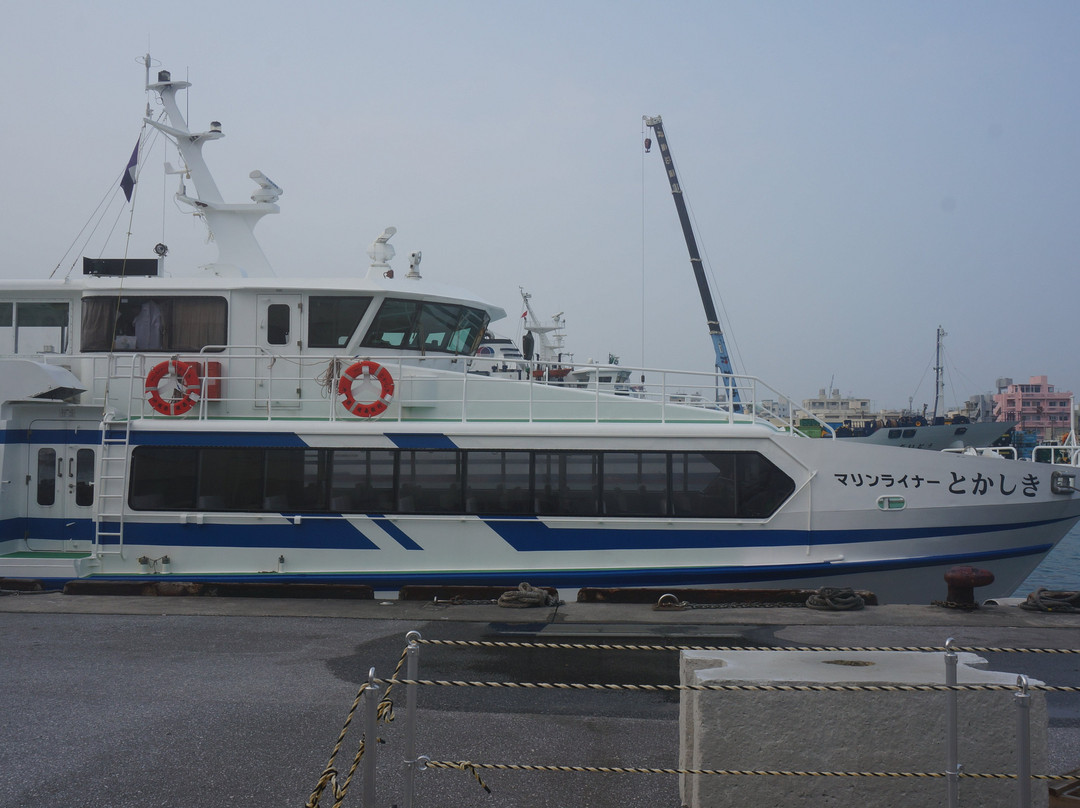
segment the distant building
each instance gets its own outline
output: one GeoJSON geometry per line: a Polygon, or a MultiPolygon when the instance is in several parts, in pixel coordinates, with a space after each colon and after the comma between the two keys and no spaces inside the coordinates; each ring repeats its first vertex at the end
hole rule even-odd
{"type": "Polygon", "coordinates": [[[999,420],[995,418],[995,405],[993,393],[983,393],[971,396],[965,403],[963,409],[962,414],[966,416],[973,422],[988,422],[999,420]]]}
{"type": "Polygon", "coordinates": [[[1046,375],[1030,377],[1029,383],[1015,385],[1010,378],[998,379],[998,392],[994,397],[994,415],[996,421],[1017,421],[1017,429],[1036,434],[1042,441],[1055,441],[1066,435],[1071,430],[1071,392],[1059,392],[1049,383],[1046,375]]]}
{"type": "Polygon", "coordinates": [[[841,396],[840,392],[837,388],[830,391],[821,388],[817,397],[803,400],[803,407],[825,422],[834,425],[839,425],[849,421],[855,428],[861,428],[869,421],[874,420],[876,416],[871,410],[871,401],[867,399],[841,396]]]}

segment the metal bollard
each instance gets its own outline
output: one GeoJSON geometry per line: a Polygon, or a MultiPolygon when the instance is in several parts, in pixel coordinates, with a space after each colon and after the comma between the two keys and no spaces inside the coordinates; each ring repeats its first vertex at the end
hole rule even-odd
{"type": "MultiPolygon", "coordinates": [[[[408,683],[406,691],[405,740],[405,774],[403,788],[403,808],[412,808],[413,803],[415,775],[418,765],[423,765],[416,759],[416,715],[417,685],[408,683]]],[[[417,680],[418,673],[420,632],[410,630],[405,637],[408,643],[406,654],[406,679],[417,680]]]]}
{"type": "MultiPolygon", "coordinates": [[[[958,693],[955,689],[947,692],[946,741],[946,750],[947,764],[946,771],[948,808],[959,808],[958,789],[960,766],[958,760],[958,693]]],[[[950,637],[945,642],[945,677],[946,685],[954,687],[957,683],[957,672],[958,656],[953,648],[954,638],[950,637]]]]}
{"type": "Polygon", "coordinates": [[[1023,675],[1018,675],[1017,684],[1020,689],[1015,695],[1017,714],[1016,730],[1017,734],[1017,802],[1018,808],[1031,808],[1031,770],[1030,747],[1030,695],[1028,691],[1028,679],[1023,675]]]}
{"type": "Polygon", "coordinates": [[[375,667],[369,669],[368,686],[363,696],[364,702],[364,751],[362,772],[363,776],[362,804],[363,808],[375,808],[375,802],[376,790],[375,785],[377,754],[377,712],[380,688],[375,680],[375,667]]]}

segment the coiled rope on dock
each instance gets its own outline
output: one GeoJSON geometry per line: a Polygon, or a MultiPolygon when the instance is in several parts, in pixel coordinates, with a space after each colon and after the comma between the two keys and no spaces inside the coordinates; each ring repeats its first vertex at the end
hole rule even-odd
{"type": "Polygon", "coordinates": [[[1057,591],[1040,588],[1033,592],[1028,594],[1026,599],[1018,605],[1021,609],[1032,611],[1075,613],[1080,612],[1080,591],[1057,591]]]}

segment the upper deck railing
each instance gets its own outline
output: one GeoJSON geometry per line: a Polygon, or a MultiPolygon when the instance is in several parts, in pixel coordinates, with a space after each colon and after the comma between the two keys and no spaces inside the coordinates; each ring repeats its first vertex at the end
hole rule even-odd
{"type": "Polygon", "coordinates": [[[624,366],[586,365],[572,369],[519,360],[445,355],[383,355],[345,356],[272,354],[255,346],[211,346],[198,353],[173,355],[128,353],[40,357],[69,367],[88,387],[82,402],[100,405],[115,418],[187,420],[258,419],[441,421],[716,423],[766,423],[797,435],[801,419],[812,419],[826,437],[835,435],[827,424],[756,377],[624,366]],[[153,390],[164,402],[187,399],[189,405],[162,410],[153,406],[153,390]],[[189,365],[194,369],[195,379],[183,372],[189,365]],[[738,400],[732,404],[732,389],[738,389],[738,400]]]}

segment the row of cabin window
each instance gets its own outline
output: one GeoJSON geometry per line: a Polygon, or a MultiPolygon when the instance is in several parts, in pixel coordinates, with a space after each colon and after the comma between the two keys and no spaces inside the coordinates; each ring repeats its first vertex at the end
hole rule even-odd
{"type": "Polygon", "coordinates": [[[139,446],[133,452],[129,505],[136,510],[523,515],[695,517],[704,518],[764,518],[774,513],[794,490],[794,481],[757,452],[596,452],[504,450],[411,450],[206,448],[139,446]]]}
{"type": "MultiPolygon", "coordinates": [[[[81,350],[88,352],[119,351],[173,351],[194,352],[210,346],[228,343],[228,306],[224,297],[178,296],[173,297],[128,295],[89,297],[82,300],[81,350]]],[[[489,320],[483,311],[464,306],[407,300],[388,299],[383,302],[361,344],[367,348],[408,348],[425,351],[461,354],[473,354],[489,320]]],[[[308,301],[308,348],[341,348],[349,342],[373,299],[367,296],[309,296],[308,301]]],[[[266,312],[266,344],[286,346],[298,343],[293,305],[286,303],[271,303],[266,312]]]]}

